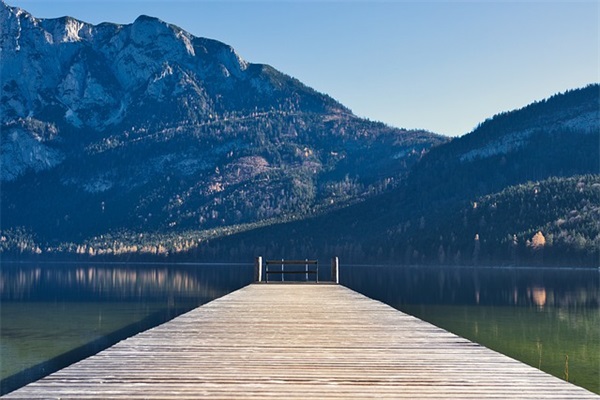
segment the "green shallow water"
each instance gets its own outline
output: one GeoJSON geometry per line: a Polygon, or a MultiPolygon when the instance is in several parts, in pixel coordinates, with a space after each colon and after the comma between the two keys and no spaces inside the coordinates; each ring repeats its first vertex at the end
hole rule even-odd
{"type": "Polygon", "coordinates": [[[494,306],[466,306],[424,305],[406,306],[400,307],[403,311],[443,328],[449,331],[556,376],[566,380],[568,372],[568,381],[600,394],[600,315],[599,310],[547,308],[542,309],[494,306]]]}
{"type": "Polygon", "coordinates": [[[58,263],[4,264],[0,270],[0,394],[4,394],[98,352],[130,336],[164,322],[198,306],[246,285],[252,281],[253,273],[252,265],[242,265],[94,264],[62,264],[58,263]]]}
{"type": "Polygon", "coordinates": [[[124,327],[140,321],[166,308],[164,303],[149,303],[143,304],[128,302],[93,303],[89,302],[80,303],[68,302],[3,302],[0,309],[0,320],[2,320],[0,349],[1,371],[1,380],[101,338],[124,327]]]}
{"type": "Polygon", "coordinates": [[[342,283],[353,289],[447,330],[582,387],[600,395],[600,274],[598,270],[571,269],[520,268],[428,267],[383,266],[348,266],[342,276],[342,283]]]}
{"type": "MultiPolygon", "coordinates": [[[[568,381],[600,394],[600,283],[598,271],[497,268],[439,268],[380,266],[341,266],[341,283],[368,296],[561,378],[566,378],[568,355],[568,381]]],[[[0,366],[2,394],[50,373],[140,331],[156,325],[199,305],[251,283],[253,274],[252,266],[112,265],[36,265],[3,265],[0,271],[0,366]]]]}

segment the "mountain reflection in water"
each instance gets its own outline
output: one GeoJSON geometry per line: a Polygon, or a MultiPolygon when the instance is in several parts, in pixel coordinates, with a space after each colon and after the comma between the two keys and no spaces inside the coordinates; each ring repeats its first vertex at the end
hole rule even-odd
{"type": "Polygon", "coordinates": [[[345,266],[340,275],[343,284],[368,296],[395,306],[421,304],[518,306],[551,307],[598,307],[600,303],[599,271],[592,269],[504,268],[456,267],[345,266]]]}
{"type": "Polygon", "coordinates": [[[0,360],[0,394],[6,393],[97,352],[125,338],[169,320],[202,304],[249,284],[253,278],[253,265],[211,265],[75,264],[67,265],[55,263],[23,264],[3,263],[0,273],[0,360]]]}
{"type": "Polygon", "coordinates": [[[166,296],[214,298],[249,283],[252,278],[252,269],[247,265],[235,265],[221,266],[215,265],[183,266],[134,266],[130,265],[108,266],[78,266],[46,265],[28,266],[17,265],[4,267],[0,276],[0,291],[2,300],[42,300],[49,299],[72,300],[82,300],[101,299],[105,301],[114,300],[127,300],[163,298],[166,296]]]}

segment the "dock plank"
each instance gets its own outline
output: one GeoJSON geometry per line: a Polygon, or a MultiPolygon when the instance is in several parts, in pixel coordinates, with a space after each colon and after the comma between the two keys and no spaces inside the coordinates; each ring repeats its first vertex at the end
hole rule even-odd
{"type": "Polygon", "coordinates": [[[255,398],[467,398],[598,399],[597,395],[415,318],[339,285],[275,284],[253,284],[198,308],[164,324],[125,340],[108,349],[9,394],[5,398],[75,398],[79,399],[116,398],[136,399],[255,398]]]}

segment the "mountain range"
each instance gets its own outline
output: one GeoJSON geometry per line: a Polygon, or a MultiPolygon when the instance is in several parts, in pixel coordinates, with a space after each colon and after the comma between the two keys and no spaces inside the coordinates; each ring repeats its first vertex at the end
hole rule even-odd
{"type": "Polygon", "coordinates": [[[206,256],[240,254],[240,259],[255,253],[300,257],[304,254],[319,254],[322,259],[334,254],[354,263],[382,263],[474,265],[518,265],[599,266],[600,255],[600,85],[594,84],[581,89],[572,90],[514,111],[502,113],[484,122],[472,132],[430,150],[414,167],[398,187],[364,202],[314,218],[267,227],[204,244],[195,253],[206,256]]]}
{"type": "Polygon", "coordinates": [[[258,254],[275,257],[327,257],[338,254],[347,262],[382,262],[420,264],[543,264],[596,265],[600,262],[600,87],[595,83],[488,119],[470,133],[452,140],[423,130],[398,129],[358,117],[340,103],[269,66],[246,62],[227,44],[194,36],[175,26],[145,15],[128,25],[109,24],[92,25],[72,18],[40,19],[0,1],[1,91],[1,223],[0,250],[6,255],[82,255],[132,257],[170,256],[200,260],[247,260],[258,254]]]}
{"type": "Polygon", "coordinates": [[[245,62],[230,46],[211,39],[197,38],[175,26],[143,15],[130,25],[102,24],[94,26],[68,17],[57,19],[37,19],[23,10],[0,3],[2,90],[2,204],[3,228],[21,226],[46,240],[80,240],[113,230],[162,231],[185,229],[201,230],[266,220],[298,218],[364,199],[396,185],[426,150],[448,139],[428,132],[402,130],[356,117],[345,106],[269,66],[245,62]]]}

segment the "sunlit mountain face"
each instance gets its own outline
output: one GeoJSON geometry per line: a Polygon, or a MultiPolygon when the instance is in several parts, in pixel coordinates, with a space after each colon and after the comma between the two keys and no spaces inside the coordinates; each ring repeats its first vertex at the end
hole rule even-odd
{"type": "MultiPolygon", "coordinates": [[[[195,231],[245,224],[301,218],[356,202],[396,187],[409,170],[432,146],[448,141],[429,132],[398,129],[356,117],[345,106],[269,66],[247,62],[229,46],[218,41],[196,37],[173,25],[144,15],[128,26],[107,23],[93,25],[67,17],[56,19],[38,19],[23,10],[0,3],[2,90],[1,115],[2,137],[2,232],[19,228],[48,244],[82,241],[110,233],[126,231],[133,233],[195,231]]],[[[38,246],[42,253],[49,246],[38,246]]]]}
{"type": "Polygon", "coordinates": [[[197,259],[246,260],[269,249],[276,255],[336,254],[357,262],[398,262],[414,264],[570,263],[576,265],[598,264],[598,189],[600,125],[598,84],[572,90],[490,118],[470,133],[452,140],[424,131],[398,129],[357,117],[335,100],[268,66],[246,61],[229,46],[218,41],[196,37],[175,26],[145,15],[128,25],[109,24],[92,25],[72,18],[40,19],[2,2],[0,6],[1,82],[0,123],[2,139],[0,251],[11,256],[61,254],[83,257],[151,257],[177,254],[197,259]]]}

